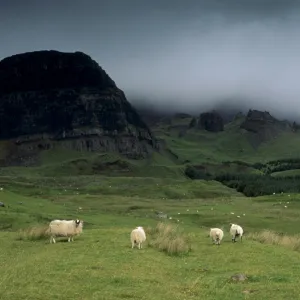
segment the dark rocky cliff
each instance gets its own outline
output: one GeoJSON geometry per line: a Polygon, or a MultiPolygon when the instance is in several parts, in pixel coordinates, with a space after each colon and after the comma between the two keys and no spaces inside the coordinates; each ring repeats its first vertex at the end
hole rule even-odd
{"type": "Polygon", "coordinates": [[[290,123],[286,121],[280,121],[273,117],[269,112],[265,111],[253,110],[249,110],[243,122],[241,123],[240,128],[246,131],[248,135],[249,140],[253,147],[257,147],[263,142],[270,140],[277,137],[280,133],[288,131],[292,132],[292,127],[290,123]]]}
{"type": "Polygon", "coordinates": [[[133,107],[127,100],[123,92],[98,64],[87,55],[81,52],[69,53],[64,53],[56,51],[38,51],[11,56],[0,61],[0,141],[10,141],[9,151],[1,151],[7,155],[2,158],[2,163],[6,162],[18,164],[31,158],[32,160],[40,150],[53,148],[57,146],[74,150],[103,151],[116,151],[131,158],[141,158],[145,157],[156,148],[156,142],[150,130],[133,107]]]}
{"type": "Polygon", "coordinates": [[[208,131],[215,132],[223,131],[224,129],[224,122],[222,118],[217,112],[213,111],[211,112],[207,112],[200,114],[198,125],[199,128],[204,129],[208,131]]]}
{"type": "Polygon", "coordinates": [[[290,124],[286,121],[280,121],[275,118],[268,112],[267,111],[249,110],[244,122],[242,123],[240,127],[248,131],[256,133],[260,133],[263,131],[270,131],[275,132],[279,130],[291,129],[291,128],[290,124]]]}

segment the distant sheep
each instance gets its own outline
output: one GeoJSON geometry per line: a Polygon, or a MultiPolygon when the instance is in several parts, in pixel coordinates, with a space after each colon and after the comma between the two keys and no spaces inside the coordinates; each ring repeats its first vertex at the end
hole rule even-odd
{"type": "Polygon", "coordinates": [[[236,238],[239,237],[240,237],[241,242],[242,242],[243,230],[244,229],[240,226],[239,225],[230,223],[231,227],[230,228],[230,233],[232,237],[232,242],[236,242],[236,238]]]}
{"type": "Polygon", "coordinates": [[[220,245],[220,243],[222,240],[224,236],[223,230],[218,228],[211,228],[210,231],[210,237],[211,237],[213,242],[218,245],[220,245]]]}
{"type": "Polygon", "coordinates": [[[0,202],[0,207],[5,207],[5,204],[2,202],[0,202]]]}
{"type": "Polygon", "coordinates": [[[139,250],[140,249],[142,248],[142,243],[145,242],[146,238],[146,235],[144,230],[143,227],[139,226],[132,230],[131,235],[131,239],[132,247],[133,249],[135,245],[137,245],[139,250]]]}
{"type": "Polygon", "coordinates": [[[49,232],[51,237],[50,239],[50,243],[54,242],[55,244],[56,242],[54,237],[68,237],[68,242],[73,241],[73,237],[82,233],[83,225],[83,221],[76,219],[78,220],[54,220],[50,222],[49,227],[49,232]]]}

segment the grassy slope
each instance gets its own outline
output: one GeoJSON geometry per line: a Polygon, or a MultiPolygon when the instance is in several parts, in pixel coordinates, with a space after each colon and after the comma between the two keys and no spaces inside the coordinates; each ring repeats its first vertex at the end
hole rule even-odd
{"type": "Polygon", "coordinates": [[[292,169],[294,170],[289,170],[277,172],[272,173],[271,175],[275,177],[280,177],[295,176],[299,176],[300,174],[300,169],[292,169]]]}
{"type": "Polygon", "coordinates": [[[156,177],[163,177],[180,178],[184,177],[184,166],[174,163],[168,156],[163,153],[154,152],[148,160],[132,160],[126,159],[115,153],[98,153],[71,151],[60,149],[50,150],[41,152],[40,157],[41,165],[37,167],[23,168],[25,167],[18,167],[0,168],[0,175],[18,176],[19,174],[23,174],[27,176],[34,176],[38,175],[43,176],[66,176],[70,174],[75,175],[97,175],[120,176],[156,177]]]}
{"type": "Polygon", "coordinates": [[[0,255],[1,281],[0,299],[11,299],[113,299],[207,299],[246,299],[243,291],[256,290],[250,297],[254,299],[267,299],[271,295],[273,299],[294,299],[298,297],[300,289],[298,282],[299,272],[297,265],[300,253],[282,247],[263,244],[247,239],[247,233],[267,228],[290,234],[296,233],[300,212],[300,197],[296,195],[275,195],[271,197],[246,198],[216,182],[193,181],[152,178],[109,178],[92,176],[64,177],[59,178],[21,177],[16,178],[0,177],[0,186],[4,188],[0,193],[0,199],[10,207],[0,209],[0,228],[1,250],[0,255]],[[153,217],[156,210],[165,212],[173,218],[167,222],[174,222],[183,228],[190,236],[192,243],[192,251],[189,255],[181,257],[170,257],[146,244],[142,250],[131,249],[129,235],[132,228],[138,225],[154,227],[158,220],[153,217]],[[75,239],[74,244],[61,242],[51,246],[47,241],[19,241],[17,230],[32,225],[47,224],[49,219],[79,217],[86,221],[83,235],[75,239]],[[243,243],[231,244],[228,232],[229,222],[238,222],[244,225],[246,236],[243,243]],[[207,235],[210,226],[217,226],[225,229],[225,237],[220,247],[213,245],[207,235]],[[251,277],[246,283],[229,283],[227,278],[236,273],[245,273],[251,277]]]}
{"type": "Polygon", "coordinates": [[[182,161],[188,160],[194,163],[203,163],[211,162],[218,163],[226,161],[238,160],[251,163],[260,162],[266,162],[271,160],[287,158],[299,158],[300,133],[284,132],[274,139],[267,142],[263,143],[255,150],[251,145],[246,133],[238,128],[242,120],[237,120],[226,125],[224,132],[213,133],[202,130],[188,129],[183,137],[179,137],[179,131],[176,127],[180,125],[188,125],[190,121],[190,117],[183,120],[173,119],[170,124],[159,124],[154,130],[158,136],[166,140],[169,147],[179,156],[182,161]]]}

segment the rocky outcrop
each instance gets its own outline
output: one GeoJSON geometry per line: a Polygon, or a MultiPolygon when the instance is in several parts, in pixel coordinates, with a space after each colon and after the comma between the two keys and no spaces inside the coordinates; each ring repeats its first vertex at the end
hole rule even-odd
{"type": "Polygon", "coordinates": [[[275,118],[268,112],[267,111],[249,110],[244,122],[242,123],[240,127],[248,131],[256,133],[259,133],[268,129],[272,130],[285,129],[290,129],[290,125],[289,123],[284,121],[280,121],[275,118]]]}
{"type": "Polygon", "coordinates": [[[5,160],[11,164],[20,164],[31,157],[34,163],[34,158],[39,151],[59,147],[75,150],[100,151],[116,151],[130,158],[144,158],[156,148],[156,142],[150,130],[127,100],[123,92],[98,64],[87,55],[81,52],[69,53],[64,53],[56,51],[38,51],[11,56],[0,61],[0,139],[3,145],[8,145],[9,150],[2,149],[2,165],[5,160]]]}
{"type": "Polygon", "coordinates": [[[255,147],[259,146],[261,143],[274,138],[284,131],[292,131],[291,125],[286,121],[280,121],[275,118],[267,111],[249,110],[249,111],[244,121],[241,123],[240,128],[244,130],[248,133],[249,139],[252,145],[255,147]]]}
{"type": "Polygon", "coordinates": [[[213,111],[214,112],[207,112],[200,114],[198,125],[199,128],[202,129],[213,132],[217,132],[225,130],[224,129],[224,122],[222,118],[217,112],[213,111]]]}

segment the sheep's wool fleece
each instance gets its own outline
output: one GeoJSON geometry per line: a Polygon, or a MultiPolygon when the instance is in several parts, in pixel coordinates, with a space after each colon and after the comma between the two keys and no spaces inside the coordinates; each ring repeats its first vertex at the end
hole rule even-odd
{"type": "Polygon", "coordinates": [[[131,239],[136,241],[140,243],[145,241],[146,240],[146,236],[143,228],[142,227],[138,227],[133,230],[132,229],[131,235],[131,239]]]}
{"type": "Polygon", "coordinates": [[[78,226],[76,226],[76,222],[73,220],[54,220],[49,224],[51,234],[53,235],[60,236],[68,236],[80,234],[82,231],[82,222],[80,222],[78,226]]]}
{"type": "Polygon", "coordinates": [[[230,230],[231,235],[233,235],[233,237],[236,233],[240,235],[243,235],[243,231],[242,227],[236,224],[232,224],[230,230]]]}
{"type": "Polygon", "coordinates": [[[221,241],[224,235],[223,231],[221,229],[217,228],[211,228],[210,233],[210,237],[214,238],[215,240],[216,238],[217,236],[221,241]]]}

